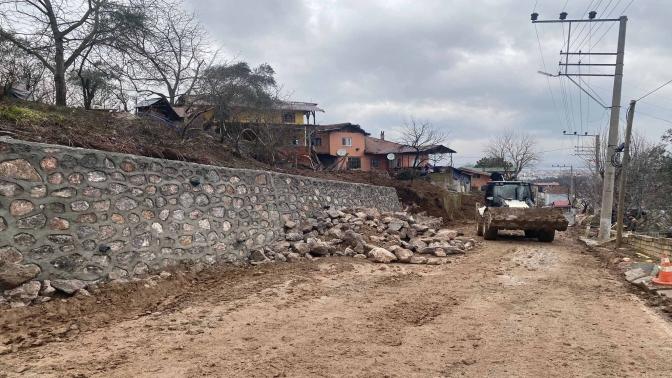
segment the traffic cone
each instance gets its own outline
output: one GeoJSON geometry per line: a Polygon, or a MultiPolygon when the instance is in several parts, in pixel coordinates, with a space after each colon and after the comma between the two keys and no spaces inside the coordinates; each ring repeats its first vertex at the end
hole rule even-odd
{"type": "Polygon", "coordinates": [[[661,261],[661,265],[659,269],[658,277],[653,279],[652,281],[657,284],[664,285],[672,285],[672,266],[669,259],[668,255],[664,252],[661,261]]]}

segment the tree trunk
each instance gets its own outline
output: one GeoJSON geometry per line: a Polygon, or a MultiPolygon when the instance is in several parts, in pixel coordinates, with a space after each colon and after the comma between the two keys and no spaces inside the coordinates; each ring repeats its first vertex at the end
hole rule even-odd
{"type": "Polygon", "coordinates": [[[54,71],[54,77],[56,96],[56,105],[63,106],[67,106],[67,90],[65,73],[66,69],[65,67],[64,52],[63,41],[56,40],[55,62],[54,71]]]}

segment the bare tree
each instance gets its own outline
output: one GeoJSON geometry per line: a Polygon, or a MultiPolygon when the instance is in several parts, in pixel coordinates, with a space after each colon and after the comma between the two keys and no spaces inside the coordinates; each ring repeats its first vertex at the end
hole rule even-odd
{"type": "Polygon", "coordinates": [[[55,86],[55,103],[64,107],[67,103],[67,87],[66,72],[85,51],[92,46],[102,43],[113,38],[119,30],[129,31],[142,20],[141,16],[133,14],[130,9],[112,0],[53,1],[49,0],[0,0],[0,38],[10,42],[15,46],[39,60],[53,75],[55,86]]]}
{"type": "Polygon", "coordinates": [[[415,151],[416,155],[413,163],[413,167],[418,167],[422,162],[420,157],[424,152],[429,150],[433,147],[444,144],[448,141],[448,134],[439,129],[427,120],[421,121],[411,115],[410,120],[404,120],[403,125],[399,129],[400,135],[395,142],[410,147],[415,151]]]}
{"type": "Polygon", "coordinates": [[[539,142],[536,137],[525,133],[518,133],[510,131],[504,131],[493,136],[485,145],[484,150],[489,157],[502,160],[511,163],[507,164],[503,167],[505,176],[510,180],[515,180],[521,171],[526,168],[534,167],[537,163],[541,161],[542,151],[539,146],[539,142]]]}
{"type": "Polygon", "coordinates": [[[120,68],[119,73],[130,79],[138,92],[165,98],[172,107],[180,95],[190,95],[204,69],[213,63],[219,51],[212,51],[210,37],[199,21],[196,14],[183,9],[181,0],[133,0],[136,8],[151,9],[145,16],[143,28],[125,33],[119,38],[115,40],[113,46],[124,55],[124,60],[128,64],[120,68]]]}
{"type": "Polygon", "coordinates": [[[0,83],[6,91],[12,88],[21,90],[27,92],[27,98],[41,99],[48,88],[42,84],[44,78],[46,69],[36,58],[22,50],[16,48],[9,42],[0,40],[0,83]]]}

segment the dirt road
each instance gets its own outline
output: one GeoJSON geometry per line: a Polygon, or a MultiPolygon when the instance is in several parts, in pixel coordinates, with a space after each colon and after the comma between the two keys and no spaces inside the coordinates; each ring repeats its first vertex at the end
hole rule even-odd
{"type": "Polygon", "coordinates": [[[479,245],[474,253],[441,266],[377,265],[364,261],[336,258],[293,264],[273,264],[242,270],[207,273],[181,280],[174,276],[153,286],[124,291],[102,291],[93,299],[51,303],[46,307],[0,312],[0,337],[26,347],[0,356],[0,377],[469,377],[670,377],[672,325],[660,315],[649,309],[595,258],[581,252],[581,247],[565,236],[548,245],[515,237],[479,245]]]}

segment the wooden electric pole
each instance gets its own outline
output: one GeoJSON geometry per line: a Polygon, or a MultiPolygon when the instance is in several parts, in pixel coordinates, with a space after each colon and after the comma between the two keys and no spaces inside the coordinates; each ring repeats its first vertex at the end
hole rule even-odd
{"type": "Polygon", "coordinates": [[[624,148],[621,166],[621,172],[619,190],[618,205],[617,214],[618,212],[617,225],[616,247],[620,248],[622,244],[622,236],[624,221],[625,200],[627,168],[630,160],[629,151],[631,140],[631,136],[636,100],[631,100],[629,110],[627,116],[627,122],[624,148]]]}

